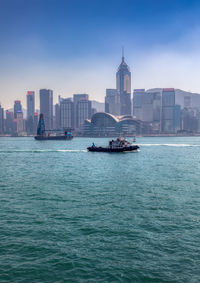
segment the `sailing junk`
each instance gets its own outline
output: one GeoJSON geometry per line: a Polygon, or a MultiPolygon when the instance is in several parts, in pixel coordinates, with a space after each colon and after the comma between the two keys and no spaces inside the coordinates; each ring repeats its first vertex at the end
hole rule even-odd
{"type": "Polygon", "coordinates": [[[50,134],[46,135],[44,119],[44,115],[42,114],[40,114],[40,116],[37,129],[37,135],[35,137],[36,140],[70,140],[74,137],[73,136],[71,131],[65,131],[64,134],[58,134],[60,135],[54,134],[50,134]]]}

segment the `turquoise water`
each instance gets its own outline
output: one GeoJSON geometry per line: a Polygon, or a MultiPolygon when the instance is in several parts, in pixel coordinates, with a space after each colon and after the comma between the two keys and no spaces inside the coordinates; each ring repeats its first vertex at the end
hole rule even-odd
{"type": "Polygon", "coordinates": [[[85,150],[93,141],[99,145],[107,144],[108,139],[75,138],[71,141],[36,141],[31,138],[0,138],[0,282],[188,282],[200,282],[200,141],[200,137],[177,138],[173,137],[165,138],[138,138],[137,142],[141,145],[140,152],[134,153],[92,153],[85,150]]]}

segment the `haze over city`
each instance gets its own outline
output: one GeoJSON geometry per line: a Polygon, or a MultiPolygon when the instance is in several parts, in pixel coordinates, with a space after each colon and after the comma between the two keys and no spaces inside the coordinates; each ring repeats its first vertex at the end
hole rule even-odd
{"type": "Polygon", "coordinates": [[[199,264],[200,260],[200,201],[199,178],[200,154],[200,0],[0,0],[0,214],[1,218],[0,243],[0,282],[8,283],[37,282],[49,283],[60,282],[95,283],[105,282],[199,282],[200,274],[199,264]]]}
{"type": "MultiPolygon", "coordinates": [[[[49,88],[54,90],[54,101],[56,102],[58,94],[68,98],[75,93],[88,93],[90,98],[103,102],[106,88],[115,88],[116,84],[115,72],[121,59],[121,47],[125,46],[125,58],[131,70],[132,80],[132,89],[137,88],[173,87],[200,93],[199,79],[200,75],[200,61],[199,20],[200,5],[199,1],[170,0],[166,1],[150,1],[144,0],[126,1],[42,1],[36,0],[20,1],[0,1],[0,35],[1,39],[0,54],[0,101],[5,109],[12,107],[14,99],[20,99],[25,106],[26,91],[31,90],[38,92],[40,88],[49,88]]],[[[36,107],[39,107],[38,95],[36,95],[36,107]]]]}

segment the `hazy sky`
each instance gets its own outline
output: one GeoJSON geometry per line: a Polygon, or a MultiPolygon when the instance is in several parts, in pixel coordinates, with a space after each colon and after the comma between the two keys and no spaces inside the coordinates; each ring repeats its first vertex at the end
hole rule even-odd
{"type": "Polygon", "coordinates": [[[115,78],[116,70],[121,60],[121,46],[125,46],[125,59],[130,67],[132,74],[132,88],[173,87],[200,93],[200,0],[188,0],[0,0],[0,102],[5,109],[13,106],[13,100],[21,99],[24,107],[26,107],[26,90],[36,90],[36,101],[38,106],[38,93],[40,88],[49,88],[54,90],[54,103],[57,103],[57,96],[69,97],[76,93],[88,93],[91,99],[104,101],[105,88],[115,88],[115,78]]]}

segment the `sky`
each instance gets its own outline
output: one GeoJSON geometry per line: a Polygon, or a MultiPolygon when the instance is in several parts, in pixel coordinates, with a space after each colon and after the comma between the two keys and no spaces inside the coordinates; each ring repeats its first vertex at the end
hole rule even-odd
{"type": "Polygon", "coordinates": [[[54,103],[58,102],[58,95],[71,98],[74,93],[88,93],[92,100],[104,101],[106,88],[116,88],[116,72],[121,60],[121,50],[123,45],[125,52],[125,60],[129,66],[132,76],[132,89],[137,88],[173,87],[200,93],[200,0],[27,0],[0,0],[0,104],[6,109],[13,107],[14,100],[20,99],[26,109],[26,91],[31,90],[36,91],[36,106],[39,107],[39,89],[48,88],[54,90],[54,103]]]}

